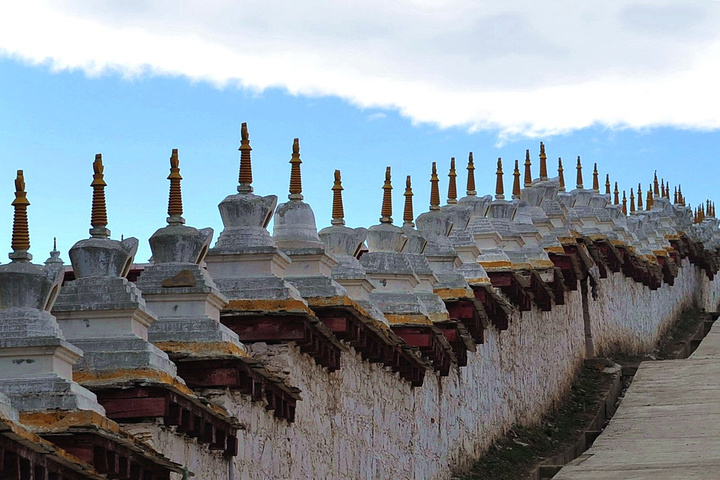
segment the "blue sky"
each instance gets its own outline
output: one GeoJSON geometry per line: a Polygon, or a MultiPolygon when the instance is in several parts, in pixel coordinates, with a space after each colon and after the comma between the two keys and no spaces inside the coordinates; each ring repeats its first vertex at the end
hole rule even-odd
{"type": "MultiPolygon", "coordinates": [[[[404,177],[412,174],[417,215],[428,207],[430,162],[437,161],[445,197],[449,158],[457,157],[459,190],[464,193],[467,152],[474,151],[478,193],[492,193],[496,158],[503,157],[506,191],[510,191],[512,162],[530,148],[536,176],[539,140],[545,142],[552,172],[558,156],[563,157],[567,184],[574,184],[574,158],[582,156],[586,186],[590,186],[593,161],[624,189],[648,184],[656,168],[658,176],[683,185],[683,191],[692,205],[714,195],[717,186],[720,114],[715,93],[702,90],[717,40],[701,28],[699,13],[714,19],[717,10],[678,10],[683,3],[668,2],[664,11],[645,11],[642,2],[626,2],[618,28],[630,19],[650,30],[659,25],[672,37],[652,52],[638,39],[635,62],[631,54],[593,51],[596,65],[573,63],[576,56],[568,45],[547,45],[531,35],[511,41],[507,52],[490,54],[454,48],[471,30],[450,26],[437,37],[437,53],[424,45],[426,68],[408,73],[407,59],[381,55],[424,37],[414,30],[399,40],[387,33],[394,24],[373,24],[370,18],[337,34],[321,17],[312,34],[291,42],[262,22],[253,23],[274,41],[243,45],[236,31],[211,28],[221,20],[196,14],[190,6],[183,16],[139,22],[135,10],[122,11],[105,2],[67,1],[65,9],[41,5],[36,33],[57,14],[85,22],[83,42],[72,43],[72,35],[61,30],[24,38],[20,28],[8,36],[8,14],[0,17],[0,60],[0,206],[0,242],[9,252],[15,170],[24,169],[30,206],[31,250],[37,261],[45,260],[55,235],[64,258],[73,242],[88,236],[93,154],[102,152],[106,168],[109,225],[114,237],[137,236],[142,244],[136,261],[149,258],[147,239],[166,219],[168,159],[172,148],[179,148],[187,224],[222,230],[216,204],[236,190],[240,123],[249,122],[256,193],[286,200],[292,139],[300,137],[305,200],[313,206],[319,229],[329,224],[333,169],[342,170],[347,225],[368,227],[378,221],[385,165],[392,165],[396,223],[401,223],[404,177]],[[147,50],[133,50],[132,42],[117,50],[103,43],[133,27],[133,37],[146,39],[147,50]],[[498,82],[466,66],[479,55],[496,70],[498,82]],[[367,69],[367,41],[368,27],[378,29],[373,68],[367,69]],[[178,51],[163,45],[183,28],[184,51],[174,60],[166,60],[178,51]],[[699,27],[677,33],[668,22],[688,22],[699,27]],[[522,70],[514,70],[509,60],[523,53],[522,70]],[[536,61],[557,73],[543,73],[531,68],[536,61]],[[235,58],[252,47],[263,55],[235,58]],[[477,74],[475,83],[456,79],[477,74]],[[688,50],[699,58],[686,61],[688,50]],[[434,69],[441,66],[449,71],[442,75],[434,69]],[[167,29],[157,38],[158,24],[167,29]]],[[[514,17],[506,12],[490,12],[475,23],[492,19],[498,39],[508,33],[502,28],[533,26],[529,17],[514,17]]],[[[399,2],[412,4],[411,14],[429,18],[427,2],[399,2]]],[[[20,24],[28,13],[19,8],[10,17],[20,24]]],[[[235,12],[230,4],[219,1],[217,11],[235,12]]],[[[587,17],[587,12],[570,13],[565,21],[587,17]]],[[[444,2],[456,6],[461,13],[467,2],[444,2]]],[[[407,50],[408,58],[424,53],[407,50]]]]}

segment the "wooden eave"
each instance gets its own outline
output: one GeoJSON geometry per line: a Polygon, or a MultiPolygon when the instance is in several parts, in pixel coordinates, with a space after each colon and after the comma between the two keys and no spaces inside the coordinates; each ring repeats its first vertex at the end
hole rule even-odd
{"type": "Polygon", "coordinates": [[[320,365],[332,372],[340,368],[340,358],[341,348],[340,344],[331,331],[316,316],[299,312],[267,312],[228,310],[221,313],[220,321],[238,335],[242,343],[264,342],[269,344],[295,342],[302,352],[311,356],[320,365]]]}
{"type": "Polygon", "coordinates": [[[493,325],[500,331],[508,329],[512,310],[505,300],[495,291],[492,285],[488,284],[472,285],[476,300],[480,301],[483,306],[485,312],[493,325]]]}
{"type": "Polygon", "coordinates": [[[456,359],[451,346],[441,331],[435,325],[407,324],[392,324],[392,331],[402,338],[409,346],[418,348],[427,359],[432,363],[433,367],[442,376],[447,376],[453,363],[457,363],[456,359]]]}
{"type": "Polygon", "coordinates": [[[399,374],[401,378],[407,381],[414,387],[418,387],[422,385],[428,365],[424,363],[407,343],[390,329],[384,330],[380,328],[376,321],[366,315],[351,304],[325,305],[320,306],[310,303],[313,310],[326,327],[338,338],[349,343],[363,358],[371,363],[381,363],[399,374]]]}
{"type": "Polygon", "coordinates": [[[202,358],[194,357],[179,358],[171,356],[178,369],[178,375],[183,378],[188,386],[194,389],[217,388],[226,388],[249,396],[252,402],[266,402],[265,408],[273,411],[274,416],[292,422],[295,418],[296,402],[301,400],[300,389],[286,384],[283,380],[265,369],[261,363],[251,358],[236,356],[202,358]]]}

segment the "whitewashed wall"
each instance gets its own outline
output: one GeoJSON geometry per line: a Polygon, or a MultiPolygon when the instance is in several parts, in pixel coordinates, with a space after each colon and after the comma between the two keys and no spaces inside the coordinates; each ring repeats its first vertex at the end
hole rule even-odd
{"type": "MultiPolygon", "coordinates": [[[[566,304],[547,312],[533,311],[514,314],[508,331],[487,330],[485,343],[468,356],[468,365],[441,378],[429,371],[422,387],[413,389],[387,368],[366,362],[349,346],[342,354],[340,371],[329,373],[292,345],[252,344],[253,355],[268,362],[269,368],[287,377],[290,383],[301,388],[303,401],[298,402],[295,423],[276,419],[258,403],[251,403],[247,397],[224,391],[202,391],[239,418],[243,426],[238,432],[240,451],[229,470],[226,460],[159,426],[133,427],[160,450],[195,473],[195,480],[296,479],[449,479],[451,472],[463,471],[515,423],[532,424],[559,402],[567,392],[586,353],[580,289],[566,294],[566,304]]],[[[601,281],[598,300],[589,299],[592,331],[597,355],[620,349],[633,353],[650,350],[661,333],[684,308],[694,303],[714,311],[720,296],[720,279],[709,282],[705,274],[685,260],[673,287],[665,285],[654,292],[619,273],[601,281]]]]}

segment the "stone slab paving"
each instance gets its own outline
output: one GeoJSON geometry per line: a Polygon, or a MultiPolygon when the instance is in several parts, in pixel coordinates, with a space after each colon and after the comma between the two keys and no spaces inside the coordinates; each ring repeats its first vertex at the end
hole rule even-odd
{"type": "Polygon", "coordinates": [[[720,322],[718,322],[689,359],[642,363],[635,376],[633,382],[613,419],[588,451],[562,468],[554,480],[638,480],[695,479],[720,480],[720,322]]]}

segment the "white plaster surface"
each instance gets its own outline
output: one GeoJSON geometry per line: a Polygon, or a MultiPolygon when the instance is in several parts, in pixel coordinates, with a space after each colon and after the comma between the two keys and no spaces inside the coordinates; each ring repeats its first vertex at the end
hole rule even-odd
{"type": "MultiPolygon", "coordinates": [[[[565,304],[543,313],[538,310],[514,314],[506,332],[487,328],[484,342],[475,353],[468,353],[468,365],[441,378],[429,371],[422,387],[413,389],[387,368],[364,361],[349,345],[342,353],[341,369],[330,374],[292,345],[249,344],[251,353],[302,391],[294,424],[276,418],[259,403],[252,403],[247,396],[218,390],[202,392],[237,416],[243,427],[238,432],[240,448],[230,473],[222,458],[197,447],[196,443],[157,425],[150,428],[153,445],[176,461],[188,465],[196,480],[228,478],[233,480],[270,479],[449,479],[452,473],[465,470],[514,424],[532,424],[557,404],[567,392],[586,354],[580,289],[566,293],[565,304]]],[[[720,295],[720,280],[709,281],[703,272],[684,261],[674,286],[664,285],[655,292],[617,273],[601,280],[597,300],[589,299],[592,332],[597,356],[618,349],[630,352],[648,351],[681,310],[694,303],[712,311],[720,295]]]]}

